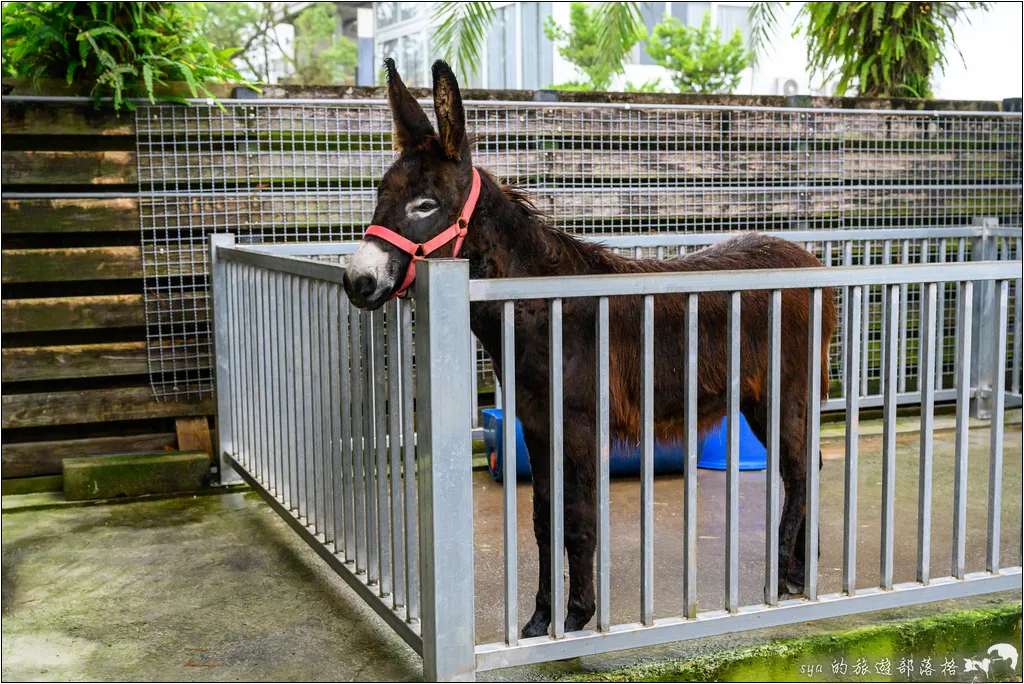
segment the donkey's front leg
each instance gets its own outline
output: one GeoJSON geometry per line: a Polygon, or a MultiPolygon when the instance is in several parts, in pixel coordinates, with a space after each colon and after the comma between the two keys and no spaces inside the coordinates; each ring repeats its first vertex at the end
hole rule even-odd
{"type": "Polygon", "coordinates": [[[530,455],[530,461],[533,480],[533,527],[539,555],[539,573],[535,612],[521,632],[523,638],[539,636],[547,634],[551,618],[551,550],[550,524],[549,449],[545,424],[540,430],[533,428],[531,419],[527,418],[523,423],[524,439],[530,455]]]}
{"type": "Polygon", "coordinates": [[[547,634],[551,616],[551,549],[549,520],[550,522],[550,501],[546,481],[542,487],[535,476],[534,481],[534,500],[533,513],[534,531],[539,553],[539,573],[535,612],[522,630],[522,638],[533,637],[547,634]]]}

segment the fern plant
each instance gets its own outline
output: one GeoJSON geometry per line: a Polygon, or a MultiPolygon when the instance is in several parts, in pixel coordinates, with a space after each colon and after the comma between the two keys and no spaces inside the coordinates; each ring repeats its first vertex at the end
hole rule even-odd
{"type": "Polygon", "coordinates": [[[183,96],[157,94],[157,86],[167,86],[170,81],[184,81],[193,97],[205,96],[216,99],[205,84],[213,82],[244,82],[229,59],[235,48],[217,50],[199,30],[197,3],[140,2],[11,2],[4,5],[2,19],[2,47],[3,73],[8,76],[27,78],[37,87],[41,79],[63,79],[70,85],[77,83],[91,84],[91,93],[98,106],[104,97],[112,98],[114,109],[133,108],[130,98],[145,97],[154,103],[157,98],[183,102],[183,96]]]}

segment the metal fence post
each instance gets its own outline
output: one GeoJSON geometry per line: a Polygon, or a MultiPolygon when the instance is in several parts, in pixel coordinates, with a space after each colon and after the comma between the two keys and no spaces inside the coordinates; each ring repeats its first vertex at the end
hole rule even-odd
{"type": "Polygon", "coordinates": [[[230,365],[228,291],[227,265],[218,255],[218,247],[232,247],[235,243],[234,234],[216,234],[210,236],[211,303],[213,320],[214,364],[214,375],[216,399],[216,426],[219,446],[217,450],[219,484],[224,485],[242,482],[241,477],[227,464],[224,455],[234,453],[232,415],[231,374],[233,370],[230,365]]]}
{"type": "MultiPolygon", "coordinates": [[[[990,280],[975,283],[973,303],[974,313],[974,325],[972,331],[961,331],[961,334],[968,333],[972,334],[971,387],[975,389],[975,395],[970,404],[970,415],[975,418],[990,419],[993,402],[994,370],[995,366],[993,338],[996,333],[995,308],[995,282],[990,280]]],[[[971,261],[990,261],[998,259],[997,238],[989,233],[989,229],[998,227],[998,219],[994,217],[975,217],[972,224],[980,229],[980,234],[972,239],[971,254],[971,261]]]]}
{"type": "Polygon", "coordinates": [[[437,259],[419,262],[415,294],[416,308],[416,329],[417,449],[419,488],[420,564],[424,681],[472,681],[475,677],[475,652],[471,434],[471,374],[473,370],[469,341],[469,268],[466,260],[437,259]]]}

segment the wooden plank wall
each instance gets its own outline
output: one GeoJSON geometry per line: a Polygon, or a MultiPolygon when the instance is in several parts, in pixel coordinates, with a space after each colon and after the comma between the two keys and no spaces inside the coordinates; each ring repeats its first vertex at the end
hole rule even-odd
{"type": "Polygon", "coordinates": [[[164,402],[155,400],[149,388],[138,202],[132,195],[138,191],[134,116],[99,113],[89,105],[4,102],[2,111],[2,296],[2,475],[6,478],[59,474],[64,457],[109,452],[155,450],[176,445],[175,422],[176,417],[211,414],[212,401],[164,402]],[[23,198],[28,193],[41,193],[41,198],[23,198]]]}

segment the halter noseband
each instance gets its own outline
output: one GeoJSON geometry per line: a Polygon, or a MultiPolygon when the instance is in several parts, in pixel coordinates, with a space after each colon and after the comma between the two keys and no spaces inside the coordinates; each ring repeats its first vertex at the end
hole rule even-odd
{"type": "Polygon", "coordinates": [[[473,167],[472,172],[472,183],[469,196],[457,221],[439,234],[425,243],[414,243],[385,227],[377,225],[370,225],[364,234],[364,239],[369,236],[377,237],[391,244],[411,256],[404,280],[399,288],[391,297],[395,298],[405,292],[412,284],[415,279],[417,262],[454,239],[455,241],[452,257],[457,257],[468,229],[468,223],[475,208],[480,191],[481,183],[479,172],[473,167]]]}

